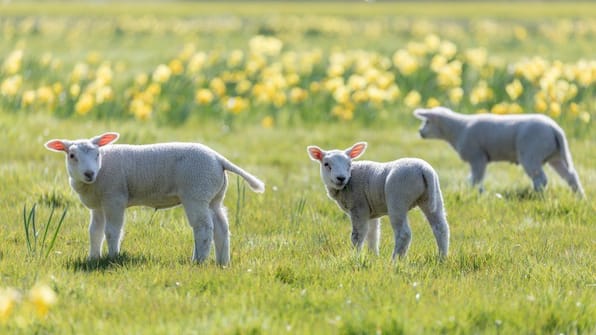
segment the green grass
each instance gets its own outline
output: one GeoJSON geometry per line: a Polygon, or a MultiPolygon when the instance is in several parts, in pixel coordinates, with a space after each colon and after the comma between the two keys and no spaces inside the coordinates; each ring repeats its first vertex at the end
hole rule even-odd
{"type": "MultiPolygon", "coordinates": [[[[419,123],[405,108],[380,110],[369,119],[343,123],[318,116],[332,107],[310,105],[280,111],[288,122],[278,122],[269,130],[258,125],[266,110],[256,106],[232,121],[225,117],[192,117],[180,125],[86,116],[56,117],[51,110],[15,109],[13,104],[3,104],[0,112],[0,334],[374,334],[596,334],[596,178],[593,123],[561,117],[558,121],[567,133],[573,158],[588,199],[582,202],[548,166],[549,185],[542,196],[531,191],[531,182],[519,166],[502,163],[489,165],[483,195],[467,187],[467,166],[445,142],[421,140],[417,134],[419,123]],[[265,194],[254,194],[232,174],[226,200],[231,231],[231,267],[216,267],[213,255],[205,265],[192,264],[192,233],[181,208],[161,211],[138,207],[128,209],[121,258],[87,263],[89,213],[69,186],[63,155],[47,151],[42,145],[51,138],[89,138],[104,131],[120,131],[120,142],[137,144],[170,141],[197,141],[208,145],[267,182],[265,194]],[[414,238],[407,258],[395,264],[390,263],[393,241],[390,225],[383,219],[380,256],[356,255],[350,244],[350,221],[325,194],[316,164],[307,157],[306,145],[315,144],[325,148],[346,148],[360,139],[370,143],[363,159],[386,161],[402,157],[421,157],[433,165],[439,174],[452,234],[449,259],[439,263],[432,233],[419,209],[409,213],[414,238]],[[44,223],[55,205],[54,219],[69,208],[47,259],[29,252],[22,211],[35,205],[38,221],[44,223]],[[30,289],[38,282],[49,285],[59,298],[46,317],[37,317],[27,302],[30,289]],[[3,289],[13,287],[22,294],[10,316],[4,315],[3,289]],[[292,113],[305,111],[320,121],[294,119],[292,113]]],[[[47,52],[64,64],[54,72],[29,72],[33,63],[27,63],[23,72],[26,87],[34,79],[48,85],[68,74],[76,62],[84,61],[90,52],[98,52],[101,60],[124,65],[113,80],[125,82],[140,72],[151,73],[157,65],[175,57],[187,42],[195,43],[197,50],[225,52],[246,48],[249,38],[263,32],[282,38],[285,50],[370,50],[388,57],[411,41],[422,42],[427,32],[455,42],[460,49],[482,47],[510,63],[535,56],[572,63],[593,57],[595,4],[589,2],[525,3],[349,3],[212,3],[26,2],[0,3],[0,63],[13,50],[23,48],[28,59],[42,59],[47,52]],[[512,39],[515,25],[528,29],[527,41],[512,39]],[[328,21],[347,29],[326,31],[328,21]]],[[[583,106],[594,119],[594,84],[590,84],[583,106]]]]}
{"type": "Polygon", "coordinates": [[[209,334],[310,333],[360,334],[365,333],[550,333],[592,333],[596,331],[596,233],[594,204],[596,172],[593,167],[594,135],[570,139],[571,151],[589,200],[579,201],[551,170],[547,170],[550,183],[542,197],[530,191],[531,183],[518,166],[494,163],[487,172],[486,193],[479,195],[465,185],[467,167],[445,143],[418,139],[415,120],[401,124],[376,124],[366,127],[356,124],[313,125],[307,128],[262,129],[257,126],[239,127],[229,132],[218,123],[192,123],[174,128],[127,122],[60,120],[40,115],[24,116],[1,114],[0,127],[4,141],[0,149],[2,193],[0,204],[0,287],[14,287],[24,292],[32,287],[36,273],[58,293],[58,302],[45,318],[19,322],[20,308],[0,328],[0,332],[19,334],[42,333],[79,334],[109,331],[114,334],[147,333],[209,334]],[[233,174],[225,203],[230,212],[232,265],[224,269],[217,267],[212,257],[204,266],[191,264],[192,235],[181,208],[158,212],[144,208],[132,208],[127,211],[123,255],[114,262],[86,263],[88,212],[69,188],[62,155],[45,150],[42,143],[51,138],[83,138],[107,130],[120,131],[122,143],[147,143],[172,140],[199,141],[213,147],[267,182],[267,192],[261,196],[247,191],[237,222],[235,215],[242,192],[233,174]],[[326,195],[316,165],[308,159],[305,146],[312,143],[325,147],[347,147],[358,139],[370,142],[364,158],[382,161],[414,155],[430,161],[440,175],[452,232],[450,257],[443,263],[438,262],[431,231],[418,210],[411,211],[410,219],[414,237],[407,259],[396,264],[389,263],[393,244],[390,226],[384,220],[380,256],[355,255],[349,243],[350,222],[326,195]],[[37,204],[39,218],[46,218],[53,203],[70,208],[51,254],[42,268],[26,255],[26,239],[22,224],[22,206],[37,204]]]}

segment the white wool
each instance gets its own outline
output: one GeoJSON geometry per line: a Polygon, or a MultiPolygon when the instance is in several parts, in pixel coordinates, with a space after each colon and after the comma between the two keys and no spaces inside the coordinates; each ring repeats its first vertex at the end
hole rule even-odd
{"type": "Polygon", "coordinates": [[[74,140],[53,140],[46,143],[47,149],[55,151],[62,151],[66,153],[66,163],[71,186],[78,194],[82,202],[91,211],[89,259],[101,258],[101,247],[105,236],[107,240],[110,258],[119,255],[125,209],[131,206],[140,205],[161,209],[179,205],[183,205],[194,234],[194,248],[193,259],[198,262],[202,262],[208,257],[211,243],[214,239],[217,264],[227,265],[230,260],[228,223],[223,205],[223,200],[227,186],[226,170],[233,172],[244,178],[255,192],[264,192],[264,184],[258,179],[235,165],[213,150],[203,145],[195,143],[165,143],[145,145],[109,145],[119,137],[118,133],[107,133],[90,139],[74,140]]]}
{"type": "Polygon", "coordinates": [[[448,142],[458,153],[461,159],[469,163],[471,167],[471,182],[482,190],[482,183],[487,163],[495,161],[505,161],[521,164],[528,176],[532,179],[535,190],[540,191],[547,185],[547,178],[541,166],[546,162],[568,183],[572,190],[583,197],[584,193],[577,174],[574,168],[564,131],[550,118],[541,114],[509,115],[496,115],[488,114],[468,115],[456,113],[444,107],[437,107],[430,109],[418,109],[414,111],[414,115],[424,121],[419,133],[423,138],[442,139],[448,142]]]}
{"type": "Polygon", "coordinates": [[[449,245],[449,227],[446,218],[438,176],[430,165],[421,159],[405,158],[385,163],[366,161],[351,162],[363,153],[367,143],[361,142],[345,150],[323,150],[316,146],[309,146],[307,150],[311,159],[320,163],[321,175],[328,194],[351,219],[352,227],[352,244],[360,251],[366,239],[371,250],[378,254],[380,230],[379,217],[388,215],[394,232],[395,242],[393,258],[405,256],[411,240],[411,232],[407,217],[408,211],[417,206],[423,211],[434,233],[440,256],[447,256],[449,245]]]}

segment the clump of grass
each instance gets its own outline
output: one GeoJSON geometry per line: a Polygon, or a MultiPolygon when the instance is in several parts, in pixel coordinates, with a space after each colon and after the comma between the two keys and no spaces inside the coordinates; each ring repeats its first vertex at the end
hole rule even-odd
{"type": "Polygon", "coordinates": [[[23,225],[25,233],[27,249],[29,256],[40,261],[47,259],[50,253],[55,246],[55,242],[68,210],[68,207],[66,207],[57,222],[53,222],[54,213],[56,208],[56,204],[52,202],[51,212],[44,225],[40,226],[36,223],[37,217],[37,204],[35,204],[28,212],[26,204],[23,208],[23,225]]]}

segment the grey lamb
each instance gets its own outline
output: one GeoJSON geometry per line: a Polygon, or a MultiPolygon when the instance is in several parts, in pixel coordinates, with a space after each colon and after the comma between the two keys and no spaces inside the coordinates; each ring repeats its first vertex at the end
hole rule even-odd
{"type": "Polygon", "coordinates": [[[543,163],[548,162],[553,169],[566,181],[573,191],[583,197],[584,193],[576,171],[574,167],[565,134],[559,125],[547,116],[540,114],[512,115],[496,115],[488,114],[468,115],[456,113],[445,107],[437,107],[430,109],[416,109],[413,114],[424,122],[419,131],[422,138],[446,140],[458,153],[461,159],[469,163],[471,167],[471,182],[482,190],[482,183],[487,163],[494,161],[506,161],[521,164],[526,173],[532,180],[535,191],[540,191],[547,185],[547,178],[542,168],[543,163]]]}
{"type": "Polygon", "coordinates": [[[411,242],[411,232],[407,217],[408,211],[417,205],[423,211],[433,231],[438,246],[439,256],[447,257],[449,245],[449,227],[446,218],[438,176],[430,165],[421,159],[405,158],[385,163],[366,161],[351,161],[363,154],[367,146],[366,142],[360,142],[345,150],[323,150],[316,146],[309,146],[307,150],[311,159],[320,163],[320,172],[329,197],[335,201],[341,209],[349,215],[352,225],[351,241],[359,252],[366,238],[369,248],[377,255],[379,251],[380,225],[380,216],[388,215],[394,232],[395,244],[392,259],[405,256],[411,242]]]}
{"type": "Polygon", "coordinates": [[[264,192],[264,185],[260,180],[238,167],[216,152],[206,146],[195,143],[166,143],[146,145],[108,145],[118,139],[119,133],[106,133],[90,139],[70,140],[50,140],[44,145],[51,151],[66,152],[66,163],[71,187],[77,192],[83,204],[91,210],[91,220],[89,228],[90,242],[89,259],[101,258],[101,249],[105,236],[108,244],[109,258],[119,255],[123,226],[125,209],[131,206],[142,205],[160,209],[182,204],[194,234],[194,245],[193,260],[200,263],[208,257],[211,243],[214,239],[215,244],[216,262],[220,265],[227,265],[230,261],[229,238],[229,229],[223,202],[227,185],[226,169],[243,177],[255,192],[264,192]]]}

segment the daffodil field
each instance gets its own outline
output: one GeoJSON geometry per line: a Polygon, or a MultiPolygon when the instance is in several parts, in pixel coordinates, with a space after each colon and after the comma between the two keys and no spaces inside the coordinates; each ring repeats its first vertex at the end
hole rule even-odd
{"type": "Polygon", "coordinates": [[[385,1],[309,2],[41,1],[0,0],[0,286],[0,334],[596,334],[596,134],[593,127],[596,110],[596,2],[473,1],[397,2],[385,1]],[[231,266],[217,267],[212,253],[205,265],[192,263],[192,234],[182,207],[163,211],[134,206],[127,210],[121,257],[87,261],[89,213],[69,185],[63,155],[45,150],[44,143],[53,138],[88,138],[109,130],[121,133],[118,143],[140,144],[176,141],[203,142],[266,182],[266,193],[257,195],[231,173],[225,201],[231,230],[231,266]],[[349,220],[326,195],[317,165],[308,158],[305,147],[346,148],[357,141],[369,142],[363,159],[381,161],[414,156],[428,161],[439,175],[451,232],[449,258],[438,260],[434,238],[422,213],[417,208],[408,213],[413,236],[407,258],[390,263],[394,242],[390,222],[383,217],[379,257],[366,250],[358,255],[351,246],[349,220]],[[531,181],[517,164],[490,163],[482,194],[467,184],[469,168],[445,142],[421,140],[413,109],[441,105],[463,113],[541,113],[550,116],[565,130],[573,160],[588,199],[580,200],[548,166],[548,185],[543,193],[533,193],[531,181]]]}
{"type": "Polygon", "coordinates": [[[563,19],[541,22],[510,19],[503,23],[487,18],[462,20],[396,19],[390,16],[341,17],[305,15],[304,19],[298,15],[248,18],[222,15],[173,18],[148,17],[40,16],[0,17],[0,32],[4,38],[0,52],[0,103],[5,109],[19,113],[44,112],[62,117],[103,118],[133,118],[140,121],[157,120],[161,122],[179,124],[190,118],[212,118],[230,121],[237,118],[262,121],[264,127],[294,120],[312,121],[392,119],[417,107],[444,105],[464,112],[505,114],[539,112],[558,118],[590,123],[596,84],[596,60],[592,49],[596,36],[596,22],[593,18],[563,19]],[[121,55],[109,49],[109,40],[135,39],[137,35],[166,37],[180,42],[152,62],[137,65],[129,49],[121,55]],[[523,48],[534,40],[547,41],[545,48],[563,48],[569,40],[587,45],[583,54],[552,57],[553,51],[541,48],[529,49],[534,54],[508,55],[506,49],[523,48]],[[103,49],[91,47],[71,54],[60,49],[84,43],[90,37],[107,41],[103,49]],[[52,40],[64,45],[56,49],[37,49],[29,39],[52,40]],[[369,43],[358,42],[349,45],[351,39],[363,39],[369,43]],[[218,39],[234,39],[233,43],[223,44],[218,39]],[[334,46],[335,39],[343,41],[334,46]]]}

